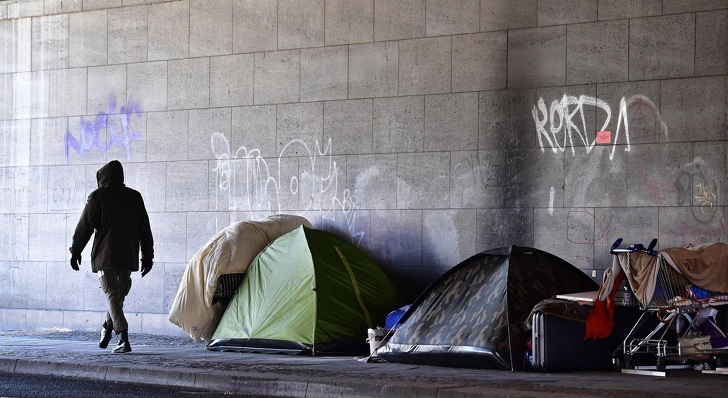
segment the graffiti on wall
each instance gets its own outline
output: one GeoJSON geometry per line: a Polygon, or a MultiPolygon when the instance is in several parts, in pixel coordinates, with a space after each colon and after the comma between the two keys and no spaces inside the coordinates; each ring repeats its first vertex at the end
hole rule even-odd
{"type": "Polygon", "coordinates": [[[701,157],[696,157],[693,161],[684,165],[678,170],[674,184],[677,197],[677,206],[691,206],[693,217],[699,224],[708,224],[716,217],[718,200],[717,196],[718,190],[718,179],[717,174],[701,157]]]}
{"type": "Polygon", "coordinates": [[[48,203],[49,211],[56,212],[78,211],[82,209],[87,197],[89,188],[84,178],[80,176],[62,176],[49,182],[50,198],[50,202],[48,203]]]}
{"type": "Polygon", "coordinates": [[[653,102],[648,98],[642,95],[635,95],[628,98],[623,97],[620,101],[617,119],[617,125],[612,138],[612,131],[607,130],[612,118],[612,109],[608,103],[600,99],[584,95],[578,96],[571,96],[564,94],[560,100],[553,100],[548,110],[542,97],[532,109],[532,116],[535,124],[538,141],[543,153],[549,147],[555,154],[559,151],[563,152],[570,148],[573,156],[578,148],[583,148],[588,155],[596,144],[605,145],[612,143],[612,151],[608,159],[612,160],[618,143],[625,144],[625,152],[630,150],[631,131],[629,126],[635,124],[639,126],[639,131],[643,134],[653,135],[662,133],[667,134],[667,128],[659,115],[659,111],[653,102]],[[604,114],[604,122],[600,129],[592,133],[587,126],[587,110],[593,108],[604,114]]]}
{"type": "Polygon", "coordinates": [[[132,130],[130,126],[133,117],[142,118],[141,104],[131,101],[125,106],[120,106],[118,114],[116,110],[117,106],[116,98],[112,97],[109,102],[108,113],[100,112],[94,117],[93,121],[80,117],[78,137],[74,136],[71,132],[67,131],[64,138],[66,163],[68,163],[71,148],[82,157],[87,153],[95,149],[104,152],[113,147],[122,147],[126,150],[127,160],[131,160],[131,153],[130,146],[132,141],[141,140],[142,136],[140,132],[132,130]],[[105,128],[108,135],[105,141],[101,138],[101,132],[105,128]],[[117,129],[116,117],[119,117],[120,133],[117,129]]]}
{"type": "Polygon", "coordinates": [[[364,236],[357,223],[357,201],[348,189],[340,190],[337,165],[332,156],[332,143],[330,138],[323,148],[317,140],[312,150],[303,140],[293,140],[286,144],[280,152],[277,159],[271,161],[262,156],[259,149],[251,149],[241,146],[233,151],[226,137],[220,133],[213,133],[211,137],[211,147],[217,162],[213,170],[215,174],[215,198],[216,208],[223,206],[232,211],[262,212],[268,215],[280,213],[286,209],[295,209],[302,212],[320,211],[324,221],[336,222],[341,219],[354,244],[360,244],[364,236]]]}
{"type": "Polygon", "coordinates": [[[47,191],[47,175],[46,168],[42,167],[10,167],[8,168],[0,168],[0,213],[28,213],[45,211],[49,207],[46,193],[47,191]]]}
{"type": "Polygon", "coordinates": [[[463,180],[474,186],[480,186],[485,187],[492,186],[496,186],[500,184],[502,170],[503,166],[490,154],[486,153],[473,153],[466,156],[458,162],[454,168],[454,174],[462,176],[463,180]]]}
{"type": "Polygon", "coordinates": [[[29,174],[26,169],[20,168],[4,168],[0,170],[0,213],[11,213],[27,211],[27,206],[32,196],[28,178],[29,174]]]}
{"type": "MultiPolygon", "coordinates": [[[[647,96],[637,95],[622,97],[615,116],[608,102],[585,95],[577,96],[564,95],[552,101],[549,108],[542,97],[534,106],[531,112],[541,153],[547,153],[549,148],[555,154],[569,152],[576,157],[578,150],[590,155],[595,145],[608,145],[609,161],[613,160],[617,146],[621,146],[627,153],[634,143],[657,144],[667,142],[668,130],[656,105],[647,96]],[[612,132],[607,129],[615,124],[617,129],[612,132]]],[[[632,192],[639,196],[638,200],[670,206],[674,205],[685,210],[672,213],[678,218],[676,225],[664,228],[668,239],[675,239],[678,235],[688,239],[697,239],[702,242],[715,240],[725,234],[725,224],[719,195],[723,192],[721,172],[717,172],[705,159],[698,156],[685,164],[673,166],[668,162],[663,170],[653,177],[648,170],[639,171],[634,186],[640,192],[632,192]],[[682,214],[692,215],[693,220],[682,218],[682,214]]],[[[578,252],[580,247],[591,246],[596,253],[607,253],[612,240],[620,228],[608,213],[599,218],[592,209],[570,209],[566,216],[565,244],[574,246],[569,249],[578,252]],[[588,223],[594,219],[593,227],[588,223]]],[[[552,186],[548,200],[549,215],[553,215],[554,188],[552,186]]],[[[597,266],[597,258],[588,258],[580,254],[576,258],[597,266]]],[[[599,172],[579,174],[600,178],[599,172]]],[[[596,163],[600,170],[606,170],[607,165],[596,163]]],[[[722,159],[724,155],[719,154],[717,159],[722,159]]]]}
{"type": "Polygon", "coordinates": [[[523,187],[523,182],[525,173],[523,160],[527,159],[528,154],[524,142],[515,137],[508,142],[505,151],[505,180],[504,185],[506,202],[512,206],[520,206],[517,202],[523,187]]]}

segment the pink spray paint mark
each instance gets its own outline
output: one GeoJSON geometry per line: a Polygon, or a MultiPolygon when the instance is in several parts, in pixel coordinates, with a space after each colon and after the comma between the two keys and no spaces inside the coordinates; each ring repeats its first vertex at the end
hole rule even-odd
{"type": "Polygon", "coordinates": [[[598,131],[597,133],[596,140],[597,144],[610,144],[611,142],[611,131],[607,130],[603,131],[598,131]]]}

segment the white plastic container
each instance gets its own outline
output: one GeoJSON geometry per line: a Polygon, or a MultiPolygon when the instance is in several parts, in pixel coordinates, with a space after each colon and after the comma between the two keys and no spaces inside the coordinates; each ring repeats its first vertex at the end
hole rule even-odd
{"type": "Polygon", "coordinates": [[[379,327],[375,329],[368,328],[368,337],[366,341],[369,343],[370,351],[370,356],[376,355],[376,349],[384,345],[391,335],[390,330],[379,327]]]}

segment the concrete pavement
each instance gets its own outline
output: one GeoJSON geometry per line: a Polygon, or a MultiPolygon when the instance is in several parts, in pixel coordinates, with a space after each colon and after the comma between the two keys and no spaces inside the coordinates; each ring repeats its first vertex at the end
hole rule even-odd
{"type": "Polygon", "coordinates": [[[0,371],[24,374],[56,375],[190,387],[249,394],[257,396],[299,397],[554,397],[724,397],[728,388],[728,375],[703,374],[691,369],[670,372],[667,377],[659,377],[606,372],[541,373],[467,369],[387,363],[366,363],[363,358],[343,357],[309,357],[266,354],[246,354],[208,351],[203,344],[195,344],[190,339],[164,336],[130,335],[133,351],[127,354],[111,354],[110,349],[102,350],[97,347],[97,333],[87,332],[0,331],[0,371]]]}

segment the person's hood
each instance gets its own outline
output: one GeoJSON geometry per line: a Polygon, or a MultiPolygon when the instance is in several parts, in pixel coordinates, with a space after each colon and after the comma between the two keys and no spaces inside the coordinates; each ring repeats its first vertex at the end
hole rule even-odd
{"type": "Polygon", "coordinates": [[[116,183],[123,184],[124,180],[123,168],[121,163],[117,160],[113,160],[102,167],[97,171],[96,175],[98,186],[99,188],[107,186],[111,184],[116,183]]]}

